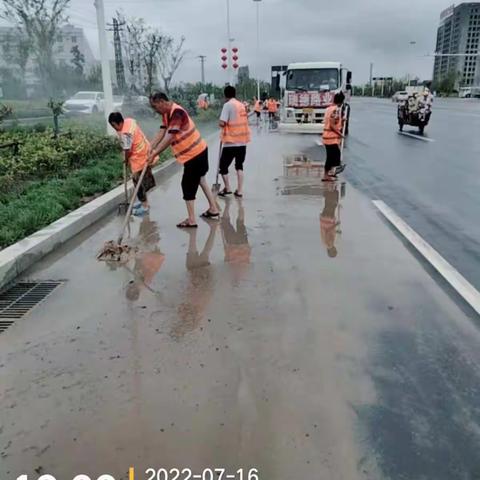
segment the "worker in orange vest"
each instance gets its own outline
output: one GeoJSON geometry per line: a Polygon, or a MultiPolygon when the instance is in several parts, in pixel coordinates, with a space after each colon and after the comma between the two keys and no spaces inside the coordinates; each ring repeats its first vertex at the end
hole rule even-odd
{"type": "Polygon", "coordinates": [[[205,178],[209,168],[208,161],[208,146],[201,136],[194,123],[184,108],[173,102],[162,92],[156,92],[150,96],[150,105],[158,113],[162,115],[163,121],[160,131],[152,142],[152,150],[150,154],[149,161],[169,147],[171,148],[178,162],[183,165],[184,171],[181,186],[182,184],[183,197],[186,203],[188,218],[176,226],[180,228],[197,228],[194,205],[199,185],[208,200],[209,209],[200,216],[210,219],[219,219],[219,211],[215,200],[205,178]]]}
{"type": "MultiPolygon", "coordinates": [[[[116,131],[120,139],[124,155],[125,164],[129,166],[134,184],[137,185],[140,176],[149,158],[150,148],[150,144],[136,121],[131,118],[124,118],[120,112],[112,112],[109,116],[108,120],[113,129],[116,131]]],[[[155,186],[155,180],[150,166],[148,167],[138,191],[137,197],[139,202],[134,205],[133,215],[138,216],[142,216],[148,213],[150,208],[147,196],[147,192],[155,186]]],[[[152,162],[155,157],[153,155],[152,162]]]]}
{"type": "Polygon", "coordinates": [[[324,128],[322,138],[326,151],[326,160],[324,168],[324,176],[322,181],[334,181],[335,177],[335,170],[341,163],[341,149],[340,147],[344,136],[342,132],[343,128],[343,116],[342,107],[345,97],[341,91],[340,93],[335,94],[333,104],[326,109],[324,120],[324,128]]]}
{"type": "Polygon", "coordinates": [[[256,116],[257,122],[257,126],[259,125],[260,117],[261,119],[262,104],[260,100],[255,97],[254,97],[253,101],[254,105],[254,111],[256,116]]]}
{"type": "Polygon", "coordinates": [[[244,177],[243,166],[246,156],[247,145],[250,141],[250,130],[248,122],[248,116],[242,103],[236,99],[236,89],[232,86],[227,86],[223,92],[227,100],[223,107],[220,119],[219,125],[222,130],[221,134],[222,150],[220,161],[220,171],[224,184],[224,188],[218,195],[222,197],[232,194],[228,174],[231,163],[235,160],[235,166],[237,174],[237,188],[234,194],[240,199],[243,195],[243,189],[244,177]]]}
{"type": "Polygon", "coordinates": [[[276,114],[278,111],[278,105],[276,100],[272,97],[268,100],[267,106],[269,114],[269,117],[272,121],[274,119],[276,114]]]}

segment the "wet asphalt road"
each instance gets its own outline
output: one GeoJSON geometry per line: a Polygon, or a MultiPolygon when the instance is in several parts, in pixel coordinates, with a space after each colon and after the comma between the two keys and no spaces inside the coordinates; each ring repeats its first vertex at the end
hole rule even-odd
{"type": "MultiPolygon", "coordinates": [[[[396,105],[389,100],[353,99],[353,121],[346,156],[349,166],[346,174],[349,181],[372,198],[377,198],[386,202],[413,228],[478,289],[480,288],[480,100],[436,99],[430,123],[426,130],[425,137],[434,141],[426,142],[397,134],[396,105]]],[[[405,126],[405,131],[418,131],[413,127],[405,126]]]]}
{"type": "MultiPolygon", "coordinates": [[[[105,241],[115,237],[122,219],[113,216],[95,225],[35,266],[25,278],[67,280],[49,298],[0,336],[0,479],[14,480],[23,472],[37,479],[39,471],[67,480],[82,472],[96,479],[103,472],[125,480],[129,465],[134,465],[141,480],[147,467],[189,467],[199,474],[204,468],[223,467],[231,474],[239,468],[259,468],[261,480],[352,480],[356,479],[423,480],[471,480],[480,478],[480,335],[477,320],[464,313],[456,298],[445,291],[373,209],[370,198],[347,182],[329,187],[319,182],[319,168],[285,167],[306,151],[313,138],[255,133],[246,167],[246,199],[222,201],[222,221],[200,222],[198,231],[178,231],[174,224],[185,217],[177,173],[153,192],[151,216],[132,224],[132,241],[141,252],[124,267],[97,262],[94,255],[105,241]]],[[[217,148],[211,144],[211,164],[217,148]]],[[[199,213],[206,202],[199,196],[199,213]]]]}

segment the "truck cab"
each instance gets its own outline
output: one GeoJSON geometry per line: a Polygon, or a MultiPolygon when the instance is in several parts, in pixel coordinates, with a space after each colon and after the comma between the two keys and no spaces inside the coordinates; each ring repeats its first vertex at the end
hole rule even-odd
{"type": "Polygon", "coordinates": [[[309,62],[307,63],[294,63],[289,65],[286,72],[285,92],[279,128],[281,132],[290,133],[312,133],[319,134],[323,132],[325,110],[332,103],[335,93],[342,91],[345,95],[346,103],[349,104],[351,95],[351,72],[337,62],[309,62]]]}

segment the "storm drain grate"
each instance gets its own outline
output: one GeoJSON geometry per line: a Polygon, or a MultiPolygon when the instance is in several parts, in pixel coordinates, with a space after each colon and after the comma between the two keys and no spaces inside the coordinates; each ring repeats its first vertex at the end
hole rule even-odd
{"type": "Polygon", "coordinates": [[[0,333],[2,333],[17,320],[21,318],[32,310],[37,305],[42,301],[59,286],[64,282],[60,281],[49,281],[33,282],[20,282],[0,295],[0,333]]]}

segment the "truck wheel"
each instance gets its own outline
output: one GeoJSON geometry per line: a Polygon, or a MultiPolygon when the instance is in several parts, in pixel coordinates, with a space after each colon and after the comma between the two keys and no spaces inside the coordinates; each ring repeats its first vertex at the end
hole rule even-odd
{"type": "Polygon", "coordinates": [[[403,122],[399,121],[399,131],[402,132],[403,132],[403,126],[404,126],[403,122]]]}
{"type": "Polygon", "coordinates": [[[425,124],[424,126],[423,124],[419,126],[419,131],[420,135],[424,136],[422,135],[424,135],[425,124]]]}

